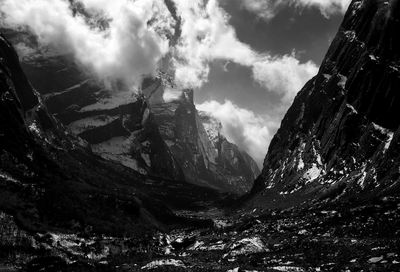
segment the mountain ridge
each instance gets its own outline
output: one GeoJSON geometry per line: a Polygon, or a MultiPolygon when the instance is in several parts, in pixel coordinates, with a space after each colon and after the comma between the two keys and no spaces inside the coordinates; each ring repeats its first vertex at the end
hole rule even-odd
{"type": "Polygon", "coordinates": [[[395,91],[400,85],[399,55],[400,41],[394,32],[399,26],[399,0],[387,2],[375,1],[352,1],[337,35],[328,51],[317,76],[310,80],[299,93],[284,118],[280,128],[271,142],[264,164],[264,168],[252,191],[253,203],[266,203],[268,197],[284,206],[295,205],[307,200],[328,198],[332,200],[359,199],[388,194],[398,191],[399,183],[397,167],[399,162],[397,155],[399,134],[399,97],[395,91]]]}

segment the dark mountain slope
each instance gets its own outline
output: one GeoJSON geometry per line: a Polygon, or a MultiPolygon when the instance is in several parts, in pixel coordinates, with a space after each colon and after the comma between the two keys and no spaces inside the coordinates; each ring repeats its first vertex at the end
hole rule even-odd
{"type": "Polygon", "coordinates": [[[137,234],[150,229],[165,228],[170,224],[183,223],[160,201],[161,197],[169,203],[179,202],[179,197],[187,199],[189,191],[197,191],[193,188],[182,189],[182,196],[172,196],[166,200],[164,196],[154,197],[148,196],[155,187],[161,186],[166,193],[179,187],[181,183],[177,182],[173,188],[162,186],[163,182],[149,178],[145,178],[136,172],[117,164],[102,159],[93,154],[85,142],[64,132],[64,128],[50,115],[39,97],[32,88],[19,66],[18,57],[14,50],[4,37],[0,35],[0,123],[0,210],[12,215],[26,229],[34,231],[58,230],[71,231],[80,231],[91,229],[96,232],[120,235],[126,233],[137,234]]]}
{"type": "Polygon", "coordinates": [[[252,193],[254,205],[292,205],[307,199],[325,198],[336,199],[367,199],[372,196],[378,197],[399,192],[400,140],[400,37],[398,33],[400,26],[400,0],[384,1],[370,0],[372,1],[353,1],[316,77],[309,81],[299,93],[284,119],[279,130],[271,142],[261,175],[257,180],[252,193]]]}

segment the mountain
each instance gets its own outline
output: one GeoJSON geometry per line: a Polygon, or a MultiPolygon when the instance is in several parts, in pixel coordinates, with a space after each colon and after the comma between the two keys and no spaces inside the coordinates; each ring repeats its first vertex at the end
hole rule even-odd
{"type": "Polygon", "coordinates": [[[400,164],[399,150],[400,146],[400,58],[400,37],[397,32],[400,27],[400,1],[357,0],[352,2],[337,35],[332,43],[317,75],[307,83],[298,94],[283,120],[280,128],[271,143],[264,163],[262,173],[256,181],[252,191],[252,204],[259,205],[291,206],[308,199],[359,200],[396,194],[399,192],[400,164]]]}
{"type": "Polygon", "coordinates": [[[259,172],[257,165],[251,157],[245,153],[240,151],[237,146],[229,142],[218,131],[219,137],[217,141],[214,137],[214,133],[210,133],[210,127],[208,122],[211,118],[199,113],[196,108],[193,99],[193,90],[184,90],[180,97],[170,102],[155,103],[150,106],[152,114],[159,126],[162,137],[169,147],[174,157],[180,164],[186,180],[192,183],[209,187],[219,190],[240,194],[247,192],[252,188],[253,181],[259,172]]]}
{"type": "Polygon", "coordinates": [[[22,65],[33,86],[42,94],[44,102],[51,113],[67,127],[71,133],[83,139],[89,144],[92,151],[105,159],[120,163],[142,174],[172,180],[184,180],[192,184],[203,186],[221,192],[244,194],[250,190],[259,170],[253,159],[225,139],[219,150],[207,133],[195,107],[192,90],[185,90],[183,94],[168,102],[164,101],[163,95],[166,90],[180,91],[174,84],[172,78],[165,73],[159,72],[158,76],[145,78],[137,94],[122,84],[116,83],[108,88],[92,79],[90,75],[83,73],[72,60],[71,56],[61,55],[36,46],[34,38],[27,34],[11,32],[7,34],[17,47],[22,44],[31,47],[31,52],[22,57],[22,65]]]}
{"type": "MultiPolygon", "coordinates": [[[[108,234],[115,236],[130,235],[139,235],[157,230],[165,230],[172,226],[203,223],[197,220],[184,219],[175,215],[172,210],[180,209],[191,210],[204,208],[208,201],[219,199],[219,195],[208,189],[197,187],[181,180],[144,176],[128,167],[100,157],[93,152],[90,145],[85,141],[69,132],[61,123],[50,114],[40,94],[34,90],[21,68],[16,52],[4,36],[0,35],[0,129],[0,216],[3,220],[3,213],[12,217],[20,228],[32,232],[66,232],[108,234]]],[[[3,226],[8,224],[1,221],[3,226]]]]}
{"type": "Polygon", "coordinates": [[[139,184],[143,184],[145,179],[138,174],[123,167],[103,160],[93,154],[87,144],[79,138],[66,133],[62,125],[51,116],[38,93],[31,86],[19,64],[18,57],[11,45],[4,37],[0,35],[0,89],[1,93],[0,120],[2,125],[0,129],[0,182],[1,186],[0,209],[14,216],[25,229],[37,231],[58,228],[74,229],[78,230],[90,226],[94,231],[119,233],[130,232],[141,229],[164,228],[166,223],[174,221],[174,214],[157,199],[152,199],[139,188],[139,184]],[[131,185],[138,182],[136,186],[131,185]]]}

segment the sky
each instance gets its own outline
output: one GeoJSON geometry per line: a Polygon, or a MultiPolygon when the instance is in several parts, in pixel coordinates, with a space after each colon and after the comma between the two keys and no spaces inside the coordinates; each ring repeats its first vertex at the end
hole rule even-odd
{"type": "Polygon", "coordinates": [[[220,120],[226,137],[252,156],[261,167],[269,144],[281,121],[296,94],[306,82],[314,76],[339,26],[350,0],[117,0],[0,0],[0,27],[24,29],[36,36],[40,46],[49,47],[63,53],[71,55],[84,71],[90,71],[91,75],[108,86],[114,81],[123,82],[126,88],[136,92],[143,76],[156,74],[158,69],[166,69],[172,74],[179,89],[191,88],[195,90],[195,102],[198,109],[207,112],[220,120]]]}

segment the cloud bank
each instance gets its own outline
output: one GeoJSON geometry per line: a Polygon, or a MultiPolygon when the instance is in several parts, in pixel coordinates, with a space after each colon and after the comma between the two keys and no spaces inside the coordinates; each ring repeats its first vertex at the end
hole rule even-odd
{"type": "Polygon", "coordinates": [[[227,137],[228,140],[236,144],[241,149],[245,151],[253,157],[261,168],[270,140],[272,139],[274,131],[278,128],[278,122],[271,120],[266,120],[267,118],[259,116],[250,110],[241,108],[227,99],[223,104],[216,101],[208,101],[195,106],[198,110],[203,111],[221,121],[223,135],[227,137]]]}
{"type": "Polygon", "coordinates": [[[269,53],[257,52],[237,38],[235,30],[229,23],[229,17],[216,0],[172,0],[176,7],[176,14],[172,15],[162,0],[70,0],[1,0],[0,11],[3,15],[2,25],[14,28],[23,27],[35,35],[41,45],[56,48],[59,52],[73,54],[77,62],[103,80],[119,80],[130,86],[138,85],[143,76],[155,73],[161,60],[169,55],[178,86],[182,88],[200,88],[208,79],[210,64],[216,60],[230,61],[248,67],[253,73],[253,79],[269,91],[281,94],[284,101],[289,101],[305,82],[316,73],[316,66],[312,62],[300,63],[293,54],[272,57],[269,53]],[[181,18],[180,36],[176,42],[171,41],[175,34],[176,16],[181,18]]]}
{"type": "Polygon", "coordinates": [[[172,32],[174,21],[162,1],[154,0],[139,0],[135,1],[123,0],[110,1],[106,0],[77,0],[74,5],[65,0],[1,0],[0,5],[0,12],[4,14],[2,25],[13,28],[23,27],[35,35],[41,45],[48,46],[55,48],[61,53],[73,54],[77,62],[81,64],[101,79],[106,80],[121,80],[128,85],[135,85],[143,75],[151,74],[156,71],[159,60],[169,51],[167,35],[156,31],[161,28],[165,33],[172,32]]]}
{"type": "Polygon", "coordinates": [[[294,7],[299,9],[310,8],[316,8],[320,10],[321,14],[328,18],[334,14],[341,13],[345,13],[348,7],[352,0],[243,0],[241,3],[242,7],[255,14],[264,20],[268,21],[275,17],[280,10],[285,7],[294,7]]]}

